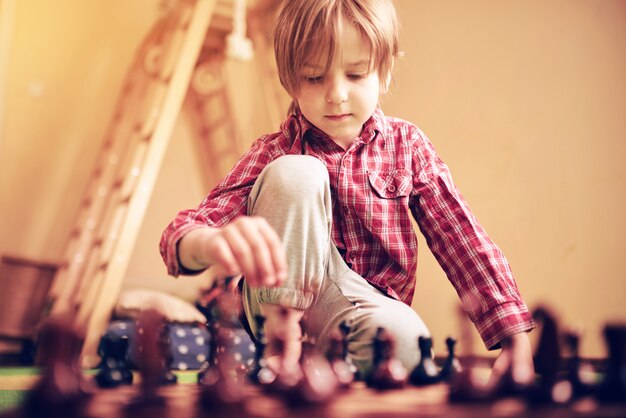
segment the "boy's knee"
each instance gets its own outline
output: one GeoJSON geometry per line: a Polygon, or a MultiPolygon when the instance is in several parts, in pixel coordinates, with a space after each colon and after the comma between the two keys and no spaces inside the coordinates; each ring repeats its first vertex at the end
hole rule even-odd
{"type": "Polygon", "coordinates": [[[323,192],[329,183],[329,176],[325,165],[317,158],[305,155],[285,155],[268,164],[263,171],[263,187],[266,188],[270,187],[280,193],[298,197],[315,193],[323,192]]]}

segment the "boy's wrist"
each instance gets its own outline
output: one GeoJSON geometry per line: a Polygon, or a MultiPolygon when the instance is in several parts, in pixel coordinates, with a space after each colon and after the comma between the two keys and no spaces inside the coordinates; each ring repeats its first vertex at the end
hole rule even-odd
{"type": "Polygon", "coordinates": [[[503,348],[506,347],[510,347],[517,344],[522,343],[528,340],[529,338],[527,332],[518,332],[504,337],[500,343],[503,348]]]}
{"type": "Polygon", "coordinates": [[[184,269],[194,271],[204,270],[209,267],[212,263],[206,252],[208,242],[216,232],[214,228],[207,227],[205,228],[198,228],[191,231],[181,238],[178,247],[178,258],[179,262],[184,269]]]}

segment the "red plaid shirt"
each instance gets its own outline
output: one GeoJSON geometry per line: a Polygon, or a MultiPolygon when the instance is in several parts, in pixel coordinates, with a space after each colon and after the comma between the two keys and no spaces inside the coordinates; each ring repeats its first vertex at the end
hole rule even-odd
{"type": "Polygon", "coordinates": [[[349,266],[372,284],[390,296],[410,305],[415,291],[415,275],[417,264],[417,241],[409,213],[413,215],[431,250],[459,295],[464,308],[476,326],[487,347],[496,348],[501,339],[513,333],[531,330],[533,321],[520,295],[505,257],[479,224],[453,182],[447,166],[439,159],[431,143],[419,129],[406,121],[387,117],[378,109],[365,124],[361,136],[345,151],[306,120],[301,114],[291,116],[281,125],[281,131],[260,137],[220,183],[204,200],[197,209],[181,211],[163,233],[160,249],[170,274],[176,276],[185,272],[179,264],[176,249],[178,240],[192,229],[207,225],[219,227],[247,213],[247,198],[256,179],[267,164],[283,155],[304,153],[320,159],[328,168],[333,206],[332,239],[349,266]]]}

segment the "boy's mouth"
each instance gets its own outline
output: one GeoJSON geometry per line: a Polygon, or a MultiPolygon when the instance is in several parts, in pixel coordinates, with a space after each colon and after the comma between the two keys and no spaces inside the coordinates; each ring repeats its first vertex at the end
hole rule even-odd
{"type": "Polygon", "coordinates": [[[326,115],[325,117],[333,121],[340,121],[345,119],[349,117],[351,115],[349,114],[334,114],[332,115],[326,115]]]}

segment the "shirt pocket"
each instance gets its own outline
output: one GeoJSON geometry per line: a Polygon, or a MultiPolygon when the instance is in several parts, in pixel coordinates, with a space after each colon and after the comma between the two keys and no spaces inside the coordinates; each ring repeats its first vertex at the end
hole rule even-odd
{"type": "Polygon", "coordinates": [[[366,220],[370,229],[374,231],[383,231],[388,233],[403,232],[413,230],[408,213],[408,198],[412,188],[412,176],[410,171],[401,169],[390,171],[368,171],[368,178],[370,186],[370,190],[368,198],[369,204],[369,209],[366,215],[366,220]]]}

